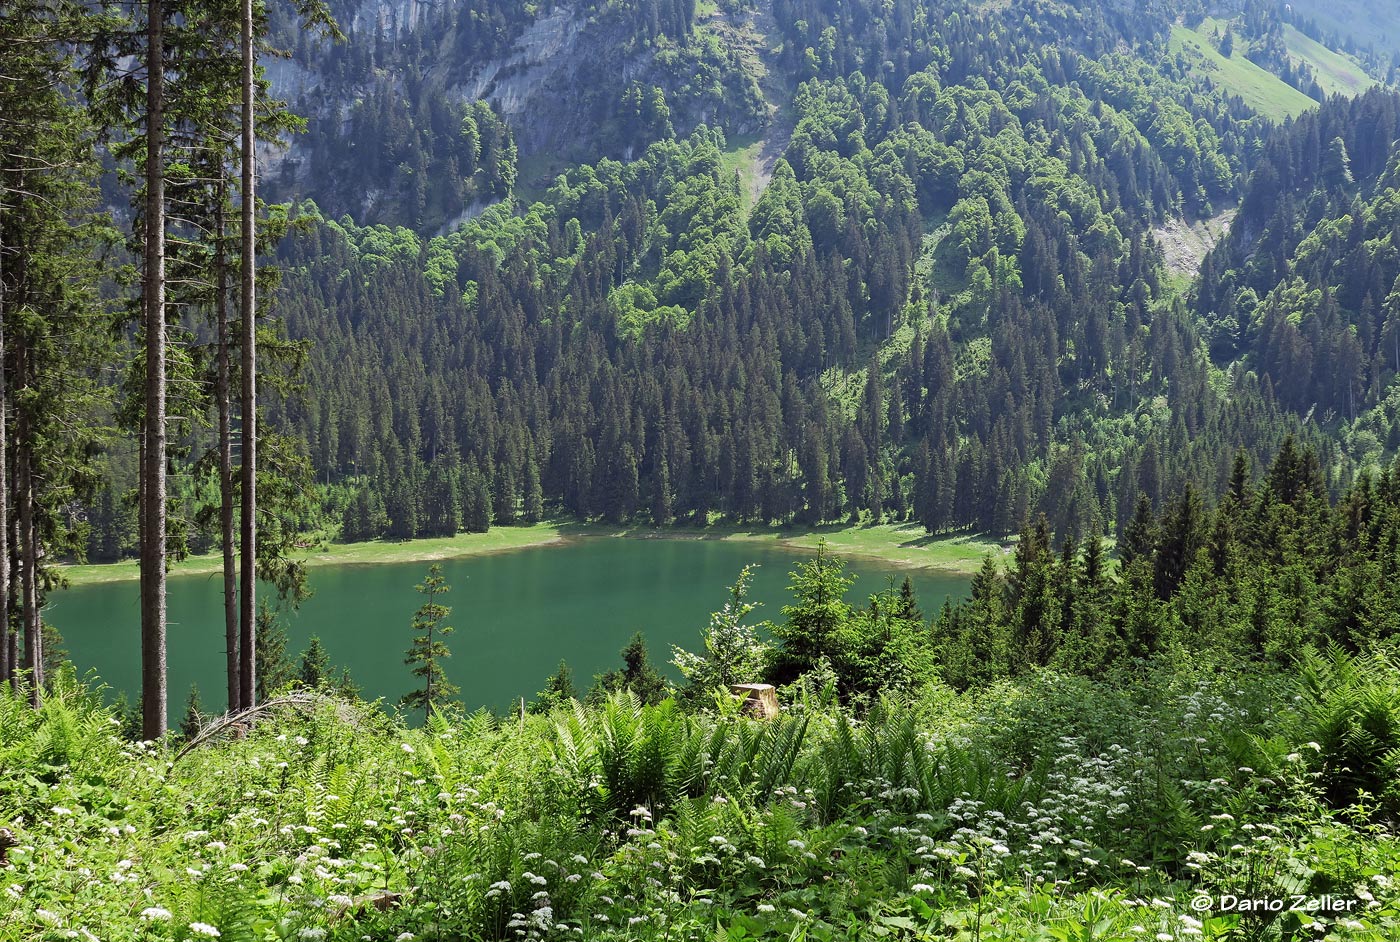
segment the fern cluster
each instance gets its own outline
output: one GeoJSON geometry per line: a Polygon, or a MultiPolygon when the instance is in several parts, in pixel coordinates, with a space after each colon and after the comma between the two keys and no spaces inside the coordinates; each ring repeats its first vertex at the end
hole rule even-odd
{"type": "Polygon", "coordinates": [[[1289,915],[1264,920],[1192,909],[1198,894],[1352,894],[1363,909],[1316,920],[1315,938],[1387,941],[1400,918],[1400,847],[1391,830],[1394,693],[1400,674],[1388,658],[1309,654],[1296,674],[1241,675],[1163,664],[1113,684],[1043,671],[963,695],[932,688],[916,699],[885,697],[858,714],[829,697],[798,698],[778,720],[755,720],[719,691],[708,709],[644,703],[625,691],[593,705],[569,701],[548,712],[508,718],[435,712],[423,729],[409,729],[375,709],[327,702],[315,711],[278,715],[236,738],[178,754],[170,744],[129,743],[97,697],[65,678],[40,713],[0,692],[0,822],[18,837],[0,899],[0,941],[21,942],[93,937],[180,942],[216,929],[221,939],[615,940],[1292,938],[1305,924],[1289,915]]]}

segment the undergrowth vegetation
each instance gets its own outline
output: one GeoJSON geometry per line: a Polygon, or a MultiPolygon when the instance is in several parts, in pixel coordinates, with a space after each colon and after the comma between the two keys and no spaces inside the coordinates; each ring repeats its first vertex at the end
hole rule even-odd
{"type": "Polygon", "coordinates": [[[1232,666],[1140,661],[1114,678],[1088,679],[1043,670],[961,694],[937,685],[854,712],[809,676],[784,691],[784,715],[767,722],[748,717],[727,694],[699,707],[642,704],[629,693],[516,718],[438,713],[414,730],[373,707],[325,698],[182,753],[179,742],[130,743],[96,693],[64,677],[38,712],[0,692],[0,819],[18,841],[0,878],[0,940],[56,940],[483,939],[698,940],[1001,939],[1080,940],[1301,939],[1394,940],[1400,932],[1400,847],[1392,830],[1400,736],[1400,670],[1382,654],[1360,657],[1337,651],[1307,655],[1292,673],[1245,671],[1232,666]],[[1225,893],[1248,899],[1355,900],[1347,912],[1226,913],[1217,903],[1225,893]]]}

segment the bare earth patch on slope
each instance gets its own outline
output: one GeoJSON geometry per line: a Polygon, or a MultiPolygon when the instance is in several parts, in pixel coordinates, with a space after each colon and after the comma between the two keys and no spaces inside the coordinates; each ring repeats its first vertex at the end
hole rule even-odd
{"type": "Polygon", "coordinates": [[[770,37],[777,35],[777,27],[772,8],[772,0],[760,0],[755,9],[748,10],[742,20],[737,21],[725,11],[717,8],[711,15],[711,25],[724,41],[737,50],[746,70],[756,77],[765,102],[767,114],[765,126],[757,136],[737,139],[731,143],[732,158],[739,173],[745,206],[751,208],[770,182],[777,162],[784,154],[790,142],[794,125],[790,103],[793,91],[781,77],[781,71],[773,67],[778,51],[772,46],[770,37]]]}
{"type": "Polygon", "coordinates": [[[1153,235],[1162,247],[1166,266],[1173,278],[1190,280],[1196,276],[1205,257],[1226,234],[1237,212],[1237,208],[1230,207],[1209,218],[1190,222],[1176,217],[1153,229],[1153,235]]]}

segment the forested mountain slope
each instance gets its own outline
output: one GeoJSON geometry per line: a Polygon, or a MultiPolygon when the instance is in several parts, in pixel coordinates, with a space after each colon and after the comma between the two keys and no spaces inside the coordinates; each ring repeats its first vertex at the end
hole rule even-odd
{"type": "MultiPolygon", "coordinates": [[[[759,8],[614,4],[580,7],[351,5],[340,11],[351,40],[335,48],[302,44],[279,81],[317,74],[293,95],[310,113],[310,132],[289,154],[279,186],[301,223],[277,250],[284,273],[277,300],[291,336],[313,340],[298,396],[271,406],[273,421],[306,442],[321,491],[320,518],[348,538],[445,534],[556,513],[610,520],[768,522],[915,519],[933,532],[970,528],[1005,537],[1044,511],[1057,535],[1121,528],[1144,493],[1156,508],[1191,480],[1209,496],[1223,491],[1238,446],[1263,465],[1290,431],[1317,448],[1334,494],[1384,445],[1336,447],[1334,415],[1357,416],[1383,399],[1388,373],[1351,385],[1342,367],[1322,374],[1324,409],[1310,415],[1305,382],[1280,390],[1275,356],[1237,310],[1240,289],[1216,285],[1272,213],[1256,194],[1287,141],[1344,136],[1354,166],[1317,212],[1370,196],[1389,154],[1394,94],[1379,89],[1278,128],[1172,46],[1171,31],[1201,13],[1190,5],[1022,0],[1006,4],[776,0],[759,8]],[[1215,251],[1187,307],[1157,239],[1200,219],[1224,220],[1251,183],[1230,241],[1215,251]],[[765,143],[788,142],[765,187],[749,133],[769,127],[765,143]],[[570,166],[551,180],[541,167],[570,166]]],[[[1267,50],[1281,28],[1276,12],[1248,2],[1232,13],[1249,49],[1267,50]]],[[[109,557],[132,537],[113,513],[94,525],[92,550],[109,557]]],[[[1395,279],[1382,259],[1373,266],[1372,313],[1395,279]]],[[[1263,300],[1274,284],[1256,272],[1249,286],[1263,300]]],[[[191,518],[192,546],[211,539],[191,518]]],[[[1365,339],[1374,360],[1380,324],[1365,339]]]]}
{"type": "Polygon", "coordinates": [[[1400,268],[1400,155],[1394,141],[1400,130],[1400,98],[1377,90],[1353,100],[1336,99],[1270,138],[1255,164],[1230,235],[1205,261],[1192,303],[1210,340],[1211,354],[1221,363],[1237,360],[1267,379],[1283,405],[1341,432],[1354,458],[1373,459],[1399,443],[1394,380],[1400,368],[1400,293],[1395,290],[1400,268]]]}
{"type": "Polygon", "coordinates": [[[1145,488],[1154,499],[1188,472],[1223,483],[1226,468],[1192,467],[1188,439],[1215,435],[1268,452],[1279,426],[1263,399],[1216,394],[1189,323],[1170,308],[1149,226],[1229,200],[1247,148],[1267,130],[1244,109],[1175,71],[1174,62],[1121,52],[1122,42],[1155,43],[1163,20],[1042,2],[996,14],[897,6],[889,18],[864,5],[777,6],[782,66],[798,79],[791,146],[750,216],[724,166],[725,139],[712,131],[655,145],[628,165],[606,161],[567,173],[523,216],[497,208],[443,239],[330,224],[284,247],[290,331],[316,339],[311,398],[288,418],[309,437],[319,469],[361,482],[349,531],[405,536],[451,525],[437,511],[463,486],[500,521],[553,502],[572,514],[667,520],[719,510],[741,520],[832,520],[855,514],[914,513],[933,530],[970,526],[1007,533],[1033,509],[1050,511],[1058,529],[1110,521],[1145,488]],[[1050,40],[1068,35],[1079,47],[1057,50],[1050,40]]]}

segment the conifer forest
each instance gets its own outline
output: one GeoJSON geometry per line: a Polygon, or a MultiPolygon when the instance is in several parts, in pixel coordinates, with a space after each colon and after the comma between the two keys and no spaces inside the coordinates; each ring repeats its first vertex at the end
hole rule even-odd
{"type": "Polygon", "coordinates": [[[0,0],[0,942],[411,942],[994,942],[1395,942],[1400,939],[1400,11],[1383,0],[0,0]],[[754,557],[716,582],[700,563],[719,545],[754,557]],[[371,570],[403,583],[388,622],[372,604],[371,570]],[[642,562],[679,559],[664,581],[642,562]]]}

